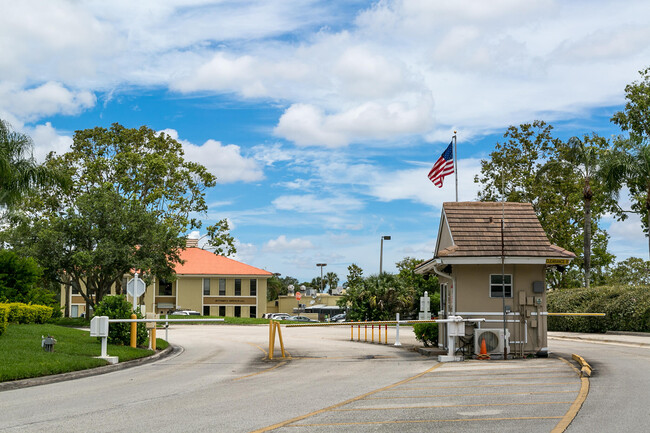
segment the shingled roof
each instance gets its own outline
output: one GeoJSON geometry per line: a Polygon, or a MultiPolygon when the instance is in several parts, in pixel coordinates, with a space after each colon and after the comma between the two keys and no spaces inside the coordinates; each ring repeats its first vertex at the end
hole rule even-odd
{"type": "Polygon", "coordinates": [[[505,255],[511,257],[550,257],[571,259],[577,257],[573,253],[550,243],[530,203],[497,202],[445,202],[443,206],[443,215],[448,225],[454,244],[436,252],[436,257],[488,257],[501,256],[502,252],[501,235],[501,227],[502,211],[504,216],[504,244],[505,255]]]}

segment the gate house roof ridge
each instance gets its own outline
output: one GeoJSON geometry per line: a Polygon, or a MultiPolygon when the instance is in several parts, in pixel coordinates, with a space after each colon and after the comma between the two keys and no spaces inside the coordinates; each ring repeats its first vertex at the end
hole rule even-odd
{"type": "Polygon", "coordinates": [[[441,230],[448,228],[454,244],[436,252],[435,257],[492,257],[501,255],[501,227],[502,211],[504,216],[504,238],[505,254],[510,257],[548,257],[572,259],[576,257],[573,253],[550,243],[531,204],[530,203],[500,202],[444,202],[442,213],[447,225],[441,223],[441,230]]]}

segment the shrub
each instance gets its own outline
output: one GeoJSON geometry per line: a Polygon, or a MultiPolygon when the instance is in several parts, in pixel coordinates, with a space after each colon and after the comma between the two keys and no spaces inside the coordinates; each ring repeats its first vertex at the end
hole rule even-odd
{"type": "Polygon", "coordinates": [[[623,331],[650,332],[650,290],[646,287],[598,287],[587,289],[570,289],[550,291],[547,298],[549,312],[590,313],[605,313],[605,317],[549,317],[548,326],[549,331],[590,332],[623,331]]]}
{"type": "Polygon", "coordinates": [[[7,321],[11,323],[27,324],[38,323],[45,323],[52,315],[54,308],[42,305],[32,305],[21,303],[11,303],[7,304],[0,304],[5,306],[7,309],[7,321]]]}
{"type": "MultiPolygon", "coordinates": [[[[132,312],[132,304],[129,303],[124,295],[106,296],[96,307],[94,311],[94,316],[107,316],[111,319],[130,319],[132,312]]],[[[130,345],[130,333],[131,323],[111,323],[109,327],[108,344],[130,345]]],[[[147,335],[146,325],[143,323],[137,323],[137,345],[143,345],[146,343],[147,335]]],[[[136,314],[138,318],[143,318],[139,312],[136,314]]]]}
{"type": "Polygon", "coordinates": [[[424,344],[424,346],[429,347],[431,346],[436,347],[438,343],[438,323],[418,323],[413,325],[413,329],[416,339],[424,344]]]}
{"type": "Polygon", "coordinates": [[[7,327],[8,321],[9,308],[4,304],[0,304],[0,335],[1,335],[5,332],[7,327]]]}

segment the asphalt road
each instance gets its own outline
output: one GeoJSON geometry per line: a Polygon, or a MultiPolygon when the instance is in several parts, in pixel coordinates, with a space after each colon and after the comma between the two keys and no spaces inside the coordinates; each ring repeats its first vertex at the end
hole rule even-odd
{"type": "MultiPolygon", "coordinates": [[[[350,328],[283,328],[283,337],[291,360],[278,359],[267,361],[268,327],[262,326],[193,325],[172,327],[169,340],[184,347],[182,353],[151,364],[71,381],[0,392],[0,432],[87,432],[176,432],[180,431],[241,432],[263,431],[292,432],[442,431],[551,431],[563,419],[579,397],[582,382],[570,364],[557,358],[510,361],[471,362],[440,364],[415,352],[391,346],[350,341],[350,328]]],[[[578,350],[595,367],[589,397],[568,431],[622,431],[617,428],[601,429],[603,425],[622,426],[615,421],[619,412],[631,419],[629,431],[645,431],[640,410],[647,420],[648,384],[626,374],[637,366],[648,371],[647,349],[639,356],[637,348],[618,348],[639,362],[630,367],[609,367],[618,356],[603,356],[607,351],[592,344],[552,341],[551,349],[568,356],[578,350]],[[640,392],[641,401],[626,403],[630,396],[627,389],[640,392]],[[621,398],[621,403],[612,408],[611,398],[621,398]]],[[[404,344],[415,343],[411,332],[402,331],[401,339],[404,344]]]]}
{"type": "MultiPolygon", "coordinates": [[[[549,339],[550,350],[566,357],[576,353],[584,357],[593,369],[588,396],[577,416],[567,430],[567,433],[598,432],[650,432],[650,347],[638,345],[631,341],[626,343],[549,339]]],[[[650,344],[650,337],[640,338],[650,344]]]]}

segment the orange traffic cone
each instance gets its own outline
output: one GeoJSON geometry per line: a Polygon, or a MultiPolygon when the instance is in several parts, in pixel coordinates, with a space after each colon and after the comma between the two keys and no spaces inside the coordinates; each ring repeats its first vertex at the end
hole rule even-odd
{"type": "Polygon", "coordinates": [[[482,360],[486,360],[490,359],[490,357],[487,353],[485,339],[481,339],[481,344],[480,353],[477,357],[477,359],[482,360]]]}

